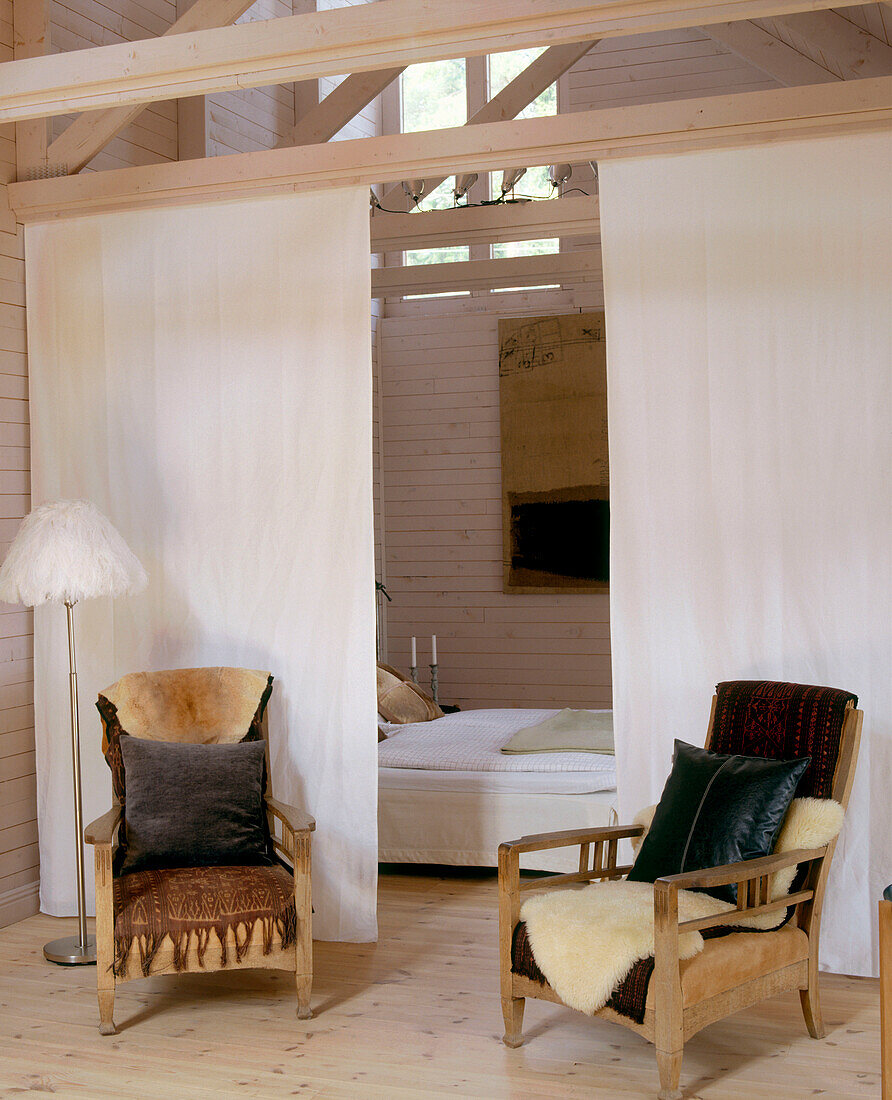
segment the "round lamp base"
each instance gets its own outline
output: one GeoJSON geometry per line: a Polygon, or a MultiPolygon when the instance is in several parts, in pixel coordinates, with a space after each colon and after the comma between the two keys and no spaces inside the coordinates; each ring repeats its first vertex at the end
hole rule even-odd
{"type": "Polygon", "coordinates": [[[44,946],[44,955],[47,960],[61,965],[79,965],[96,963],[96,953],[95,938],[91,936],[87,937],[86,947],[81,944],[78,936],[70,936],[51,941],[44,946]]]}

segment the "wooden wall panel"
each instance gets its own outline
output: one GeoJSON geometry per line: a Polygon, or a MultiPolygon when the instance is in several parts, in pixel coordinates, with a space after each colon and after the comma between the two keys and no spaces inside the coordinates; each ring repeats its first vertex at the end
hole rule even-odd
{"type": "Polygon", "coordinates": [[[565,294],[495,294],[485,310],[457,316],[442,312],[446,302],[430,303],[427,315],[387,316],[381,323],[381,378],[383,406],[383,504],[387,579],[394,602],[388,608],[388,660],[399,667],[408,667],[410,635],[419,636],[419,664],[426,675],[431,633],[438,634],[441,698],[465,707],[542,706],[611,706],[608,599],[606,595],[505,595],[502,590],[502,535],[499,445],[498,317],[570,311],[565,294]]]}
{"type": "Polygon", "coordinates": [[[709,95],[777,88],[778,83],[721,47],[696,28],[603,40],[572,68],[567,81],[568,92],[566,109],[573,111],[612,107],[709,95]]]}
{"type": "MultiPolygon", "coordinates": [[[[0,927],[37,912],[38,878],[36,791],[34,754],[32,613],[24,608],[0,605],[0,927]]],[[[0,128],[0,561],[30,505],[28,394],[25,342],[24,256],[23,232],[9,213],[5,185],[15,178],[15,146],[13,126],[0,128]]],[[[12,60],[12,9],[8,0],[0,2],[0,61],[12,60]]]]}
{"type": "MultiPolygon", "coordinates": [[[[224,155],[272,148],[281,142],[287,142],[294,125],[294,85],[290,84],[224,93],[207,98],[207,143],[208,155],[224,155]]],[[[237,22],[241,23],[276,18],[293,14],[292,0],[257,0],[237,22]]]]}

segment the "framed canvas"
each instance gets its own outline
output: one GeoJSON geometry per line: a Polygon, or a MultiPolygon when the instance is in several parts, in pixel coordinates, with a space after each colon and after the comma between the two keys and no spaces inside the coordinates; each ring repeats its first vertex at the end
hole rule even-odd
{"type": "Polygon", "coordinates": [[[605,320],[603,312],[499,320],[499,355],[504,584],[505,592],[586,592],[606,590],[609,584],[609,499],[605,320]]]}

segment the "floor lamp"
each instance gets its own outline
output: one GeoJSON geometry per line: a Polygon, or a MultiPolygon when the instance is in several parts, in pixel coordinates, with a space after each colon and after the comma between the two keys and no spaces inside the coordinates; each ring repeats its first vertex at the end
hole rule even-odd
{"type": "Polygon", "coordinates": [[[78,903],[78,935],[59,939],[44,945],[44,956],[50,961],[65,965],[96,963],[95,939],[87,935],[85,896],[82,807],[74,617],[74,607],[80,600],[102,596],[117,596],[138,590],[146,584],[146,572],[113,525],[94,505],[84,500],[62,500],[39,505],[24,520],[0,569],[0,601],[33,607],[48,602],[63,603],[66,608],[68,635],[71,743],[73,779],[78,903]]]}

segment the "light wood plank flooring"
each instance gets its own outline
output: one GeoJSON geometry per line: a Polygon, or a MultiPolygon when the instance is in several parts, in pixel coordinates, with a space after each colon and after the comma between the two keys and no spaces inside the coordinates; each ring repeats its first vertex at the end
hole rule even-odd
{"type": "MultiPolygon", "coordinates": [[[[654,1097],[657,1078],[652,1048],[631,1032],[543,1002],[527,1002],[524,1047],[510,1051],[501,1044],[495,878],[387,874],[380,879],[380,941],[377,945],[316,944],[315,1019],[298,1022],[293,987],[286,976],[268,972],[158,978],[126,985],[117,993],[118,1035],[100,1038],[93,968],[59,968],[43,962],[42,944],[74,925],[39,915],[0,931],[0,1097],[52,1094],[56,1098],[158,1098],[255,1097],[397,1098],[450,1096],[489,1098],[654,1097]]],[[[808,1039],[796,995],[783,996],[709,1027],[688,1044],[681,1078],[686,1097],[720,1100],[880,1097],[878,982],[826,975],[822,981],[828,1038],[818,1042],[808,1039]]]]}

